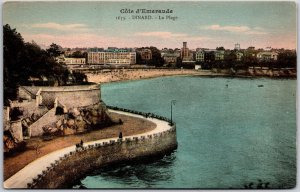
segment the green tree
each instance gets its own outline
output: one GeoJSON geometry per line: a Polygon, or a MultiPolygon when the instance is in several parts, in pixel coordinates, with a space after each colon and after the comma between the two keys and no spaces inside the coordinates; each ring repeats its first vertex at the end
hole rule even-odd
{"type": "Polygon", "coordinates": [[[139,51],[137,52],[136,53],[136,64],[143,64],[143,61],[141,57],[141,53],[139,51]]]}
{"type": "Polygon", "coordinates": [[[10,25],[3,25],[3,49],[4,59],[3,63],[4,69],[4,100],[5,104],[8,104],[8,99],[16,99],[17,93],[17,89],[19,85],[27,85],[29,77],[34,77],[41,78],[43,75],[54,82],[58,82],[59,85],[65,85],[69,79],[70,73],[66,66],[57,63],[54,58],[54,54],[58,54],[57,47],[59,47],[54,44],[46,51],[42,49],[34,42],[30,43],[25,43],[20,33],[17,32],[16,29],[11,29],[10,25]]]}
{"type": "Polygon", "coordinates": [[[54,43],[53,43],[49,46],[51,47],[46,50],[49,55],[49,56],[53,57],[57,57],[63,53],[60,46],[54,43]]]}
{"type": "Polygon", "coordinates": [[[237,57],[234,51],[230,51],[230,53],[226,54],[225,53],[224,59],[226,67],[227,68],[231,68],[235,66],[237,57]]]}
{"type": "Polygon", "coordinates": [[[87,52],[75,51],[76,52],[72,53],[70,57],[75,58],[87,58],[87,52]]]}
{"type": "Polygon", "coordinates": [[[242,58],[242,63],[243,63],[245,68],[247,68],[251,66],[253,67],[258,65],[258,62],[256,56],[251,54],[245,54],[242,58]]]}
{"type": "Polygon", "coordinates": [[[11,29],[11,27],[7,24],[3,26],[3,64],[4,80],[3,78],[4,84],[4,101],[6,102],[8,98],[12,99],[16,98],[16,89],[21,79],[24,79],[24,77],[19,77],[25,75],[22,73],[21,66],[22,66],[19,59],[21,57],[19,56],[24,46],[24,41],[20,33],[17,32],[16,29],[11,29]]]}
{"type": "Polygon", "coordinates": [[[87,82],[87,78],[86,74],[82,73],[83,72],[78,72],[74,71],[73,74],[74,80],[76,84],[81,84],[87,82]]]}
{"type": "Polygon", "coordinates": [[[182,62],[182,60],[179,56],[176,61],[176,67],[179,68],[183,67],[182,62]]]}
{"type": "Polygon", "coordinates": [[[295,51],[290,51],[286,50],[279,53],[277,62],[276,63],[277,66],[281,68],[287,68],[285,67],[296,68],[297,66],[297,55],[295,51]]]}
{"type": "Polygon", "coordinates": [[[152,47],[151,45],[150,49],[152,53],[152,58],[149,63],[152,65],[157,66],[155,67],[159,67],[163,66],[164,62],[164,60],[161,56],[160,49],[159,51],[156,47],[152,47]]]}
{"type": "Polygon", "coordinates": [[[225,51],[225,49],[222,45],[221,47],[217,47],[216,50],[221,50],[225,51]]]}

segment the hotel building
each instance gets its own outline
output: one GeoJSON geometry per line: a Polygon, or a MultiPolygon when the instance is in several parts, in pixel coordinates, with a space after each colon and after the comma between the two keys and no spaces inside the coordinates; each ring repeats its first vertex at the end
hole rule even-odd
{"type": "Polygon", "coordinates": [[[131,52],[124,50],[116,50],[118,49],[113,50],[109,49],[110,50],[99,52],[89,52],[88,55],[88,63],[91,64],[102,64],[121,65],[125,65],[136,64],[136,52],[131,52]]]}

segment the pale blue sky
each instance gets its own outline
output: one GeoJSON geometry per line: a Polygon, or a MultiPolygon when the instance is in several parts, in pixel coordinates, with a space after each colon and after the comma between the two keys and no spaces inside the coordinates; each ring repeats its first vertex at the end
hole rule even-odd
{"type": "MultiPolygon", "coordinates": [[[[33,40],[39,44],[44,45],[48,45],[53,42],[59,44],[64,47],[92,47],[96,46],[101,47],[114,46],[121,47],[156,46],[160,48],[167,47],[173,48],[182,46],[182,41],[187,41],[190,48],[202,47],[213,48],[217,46],[223,46],[226,48],[233,48],[235,43],[240,43],[243,49],[253,45],[257,48],[264,48],[268,46],[276,48],[296,48],[296,4],[293,2],[146,2],[44,2],[11,2],[3,4],[3,24],[7,23],[18,30],[27,41],[33,40]],[[176,21],[144,20],[136,20],[128,19],[124,21],[115,20],[117,16],[124,16],[129,17],[133,14],[121,14],[119,10],[123,8],[129,8],[135,10],[139,8],[154,9],[171,9],[175,12],[171,15],[179,17],[176,21]]],[[[155,16],[159,14],[151,14],[155,16]]]]}

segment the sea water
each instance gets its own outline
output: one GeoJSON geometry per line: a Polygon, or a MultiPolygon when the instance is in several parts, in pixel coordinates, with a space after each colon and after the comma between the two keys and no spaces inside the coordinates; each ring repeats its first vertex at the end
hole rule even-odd
{"type": "MultiPolygon", "coordinates": [[[[105,84],[101,86],[102,99],[106,104],[139,111],[155,113],[170,118],[171,100],[177,100],[173,108],[173,118],[177,126],[178,149],[171,155],[149,163],[125,164],[96,170],[81,180],[81,185],[90,188],[244,188],[250,185],[255,189],[260,182],[266,184],[270,188],[291,188],[295,186],[296,180],[296,80],[282,79],[219,78],[199,77],[165,77],[145,80],[105,84]]],[[[73,188],[79,187],[78,182],[73,188]]]]}

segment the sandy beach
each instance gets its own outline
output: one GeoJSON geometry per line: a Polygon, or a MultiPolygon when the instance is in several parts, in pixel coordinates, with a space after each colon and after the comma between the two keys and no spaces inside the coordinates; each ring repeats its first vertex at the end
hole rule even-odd
{"type": "Polygon", "coordinates": [[[220,75],[225,75],[223,74],[214,73],[209,70],[199,70],[199,71],[192,69],[111,69],[113,70],[90,73],[87,73],[88,81],[90,82],[99,83],[103,83],[119,81],[135,80],[151,78],[166,76],[183,75],[181,76],[190,75],[208,76],[215,75],[213,76],[220,75]]]}
{"type": "Polygon", "coordinates": [[[105,70],[91,73],[92,72],[86,73],[89,82],[100,83],[106,83],[120,81],[125,81],[145,79],[158,77],[169,76],[224,76],[245,77],[249,77],[254,78],[252,77],[281,78],[296,78],[296,71],[293,69],[281,70],[273,71],[271,76],[269,71],[265,69],[256,69],[255,73],[250,71],[250,74],[243,70],[237,71],[237,73],[233,75],[226,69],[224,70],[217,71],[217,69],[211,70],[206,70],[184,69],[113,69],[109,70],[105,70]],[[287,74],[283,73],[288,70],[287,74]]]}

